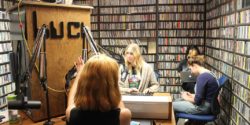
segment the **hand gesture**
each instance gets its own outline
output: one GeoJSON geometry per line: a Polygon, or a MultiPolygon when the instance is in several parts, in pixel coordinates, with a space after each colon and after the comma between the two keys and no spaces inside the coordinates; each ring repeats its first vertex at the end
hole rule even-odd
{"type": "Polygon", "coordinates": [[[130,88],[129,91],[129,93],[134,94],[140,93],[139,92],[139,90],[135,88],[130,88]]]}
{"type": "Polygon", "coordinates": [[[152,91],[148,88],[144,90],[143,93],[145,94],[152,93],[152,91]]]}
{"type": "Polygon", "coordinates": [[[74,64],[76,68],[78,73],[81,72],[84,66],[84,62],[81,57],[80,55],[78,58],[74,63],[74,64]]]}

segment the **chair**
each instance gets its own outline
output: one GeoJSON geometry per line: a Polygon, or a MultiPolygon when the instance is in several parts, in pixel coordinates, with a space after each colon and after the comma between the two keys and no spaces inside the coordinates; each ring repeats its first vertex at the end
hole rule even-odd
{"type": "Polygon", "coordinates": [[[212,114],[204,115],[196,115],[184,113],[176,113],[176,117],[179,118],[189,119],[190,123],[198,123],[199,125],[204,124],[207,122],[209,122],[213,121],[217,119],[217,116],[220,112],[220,106],[218,98],[219,97],[221,88],[229,81],[228,77],[227,77],[223,75],[224,76],[221,76],[218,80],[219,84],[219,88],[216,91],[215,95],[213,97],[211,104],[211,110],[212,114]]]}
{"type": "Polygon", "coordinates": [[[70,118],[68,122],[67,121],[67,125],[119,125],[120,123],[120,117],[119,119],[120,114],[120,110],[119,108],[115,109],[112,110],[107,112],[93,111],[88,111],[82,110],[78,108],[74,108],[71,110],[70,117],[70,118]]]}

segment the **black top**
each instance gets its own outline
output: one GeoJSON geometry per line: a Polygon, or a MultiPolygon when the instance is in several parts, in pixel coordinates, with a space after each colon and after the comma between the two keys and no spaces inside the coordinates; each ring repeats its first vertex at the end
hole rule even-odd
{"type": "Polygon", "coordinates": [[[119,121],[120,112],[120,108],[114,109],[110,111],[106,112],[94,111],[90,111],[82,110],[78,108],[73,108],[70,113],[70,118],[68,123],[66,124],[69,125],[120,125],[120,119],[119,121]]]}

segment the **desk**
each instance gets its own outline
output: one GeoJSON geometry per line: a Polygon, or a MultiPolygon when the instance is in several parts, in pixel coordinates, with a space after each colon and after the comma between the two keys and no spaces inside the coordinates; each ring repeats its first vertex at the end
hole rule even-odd
{"type": "MultiPolygon", "coordinates": [[[[9,124],[9,122],[6,122],[0,125],[44,125],[44,122],[48,121],[46,120],[39,122],[35,122],[31,120],[29,116],[26,115],[28,114],[24,112],[20,110],[19,109],[20,121],[20,122],[16,124],[9,124]]],[[[61,116],[53,118],[50,120],[55,122],[54,125],[67,125],[64,123],[66,122],[61,119],[65,116],[61,116]]]]}
{"type": "MultiPolygon", "coordinates": [[[[45,121],[40,122],[36,123],[35,123],[32,121],[31,120],[28,116],[25,115],[27,114],[20,111],[19,113],[21,116],[22,120],[21,124],[26,125],[43,125],[43,124],[45,121]]],[[[176,125],[174,114],[173,109],[172,107],[172,114],[170,119],[166,120],[154,120],[155,125],[176,125]]],[[[52,118],[52,122],[53,121],[56,123],[53,125],[61,125],[65,124],[65,121],[62,121],[62,117],[64,116],[60,117],[52,118]]],[[[166,96],[170,96],[170,94],[168,93],[155,93],[154,95],[160,96],[162,95],[166,96]]],[[[0,125],[9,125],[9,123],[7,122],[2,124],[0,125]]]]}
{"type": "MultiPolygon", "coordinates": [[[[176,123],[173,109],[172,104],[171,102],[171,108],[172,110],[171,114],[172,114],[170,119],[166,120],[157,120],[153,121],[155,122],[155,125],[176,125],[176,123]]],[[[170,96],[171,97],[170,93],[154,93],[155,96],[170,96]]]]}

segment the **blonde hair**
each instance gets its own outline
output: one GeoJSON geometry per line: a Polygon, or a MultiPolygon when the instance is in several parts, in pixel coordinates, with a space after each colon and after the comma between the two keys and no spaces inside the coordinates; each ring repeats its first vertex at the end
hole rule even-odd
{"type": "Polygon", "coordinates": [[[189,55],[188,58],[188,65],[194,66],[192,65],[197,64],[199,64],[197,65],[203,66],[205,61],[205,57],[202,55],[189,55]]]}
{"type": "MultiPolygon", "coordinates": [[[[135,68],[137,71],[141,71],[139,70],[141,69],[144,62],[144,60],[141,54],[139,45],[135,43],[132,43],[128,45],[125,50],[125,55],[129,48],[131,49],[135,60],[134,59],[135,68]]],[[[125,64],[128,68],[129,69],[131,70],[132,68],[132,64],[129,63],[125,57],[125,64]]]]}
{"type": "Polygon", "coordinates": [[[80,77],[77,88],[76,94],[74,98],[75,105],[80,108],[84,110],[93,110],[104,111],[108,111],[114,108],[117,108],[119,104],[121,99],[121,95],[119,90],[118,81],[118,74],[119,66],[117,62],[111,58],[107,56],[103,55],[97,55],[92,57],[88,60],[84,66],[83,70],[80,75],[80,77]]]}

